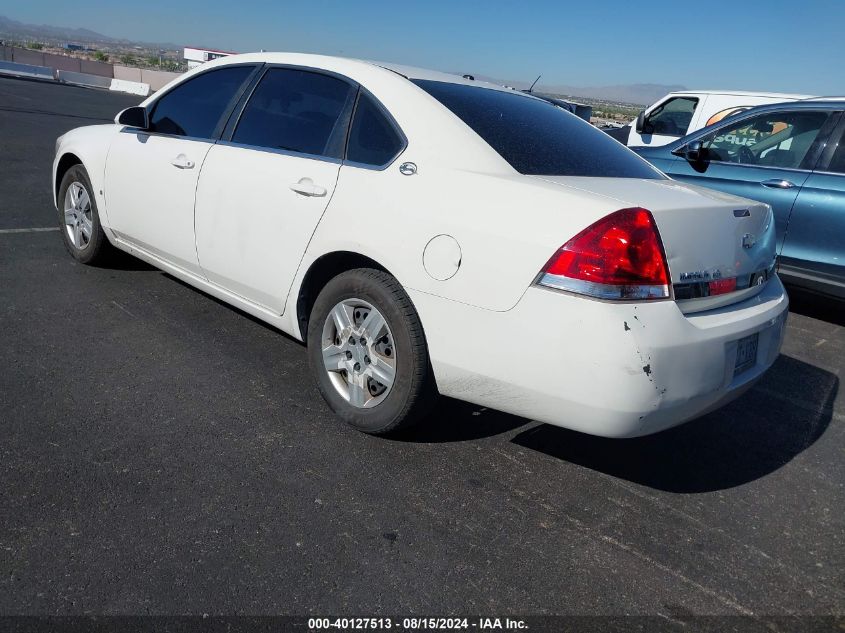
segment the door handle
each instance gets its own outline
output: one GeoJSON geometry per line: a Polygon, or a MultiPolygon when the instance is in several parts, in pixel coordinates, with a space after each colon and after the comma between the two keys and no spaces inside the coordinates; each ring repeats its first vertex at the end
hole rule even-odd
{"type": "Polygon", "coordinates": [[[762,181],[760,184],[765,187],[769,188],[786,189],[790,189],[795,187],[796,185],[788,180],[780,179],[769,179],[771,180],[762,181]]]}
{"type": "Polygon", "coordinates": [[[327,195],[327,190],[323,187],[314,184],[310,178],[303,178],[296,183],[291,184],[289,188],[295,192],[306,196],[315,197],[321,197],[327,195]]]}
{"type": "Polygon", "coordinates": [[[189,160],[185,154],[180,154],[171,161],[171,164],[178,168],[183,169],[192,169],[195,165],[194,161],[189,160]]]}

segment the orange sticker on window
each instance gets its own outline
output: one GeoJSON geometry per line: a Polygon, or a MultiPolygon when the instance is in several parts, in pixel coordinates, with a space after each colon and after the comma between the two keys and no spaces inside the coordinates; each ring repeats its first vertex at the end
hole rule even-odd
{"type": "Polygon", "coordinates": [[[709,118],[706,123],[706,126],[716,123],[728,117],[741,112],[748,109],[753,106],[740,106],[726,109],[716,113],[709,118]]]}

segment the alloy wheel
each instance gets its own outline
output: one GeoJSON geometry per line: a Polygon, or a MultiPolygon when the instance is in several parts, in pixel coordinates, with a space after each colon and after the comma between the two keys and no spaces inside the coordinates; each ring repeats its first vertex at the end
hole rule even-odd
{"type": "Polygon", "coordinates": [[[90,196],[84,185],[77,181],[73,181],[67,189],[64,201],[64,216],[65,228],[69,238],[74,247],[80,251],[86,249],[90,244],[93,233],[93,215],[90,196]]]}
{"type": "Polygon", "coordinates": [[[329,313],[324,324],[321,341],[322,355],[324,366],[335,389],[351,405],[358,408],[371,408],[379,404],[388,396],[394,383],[396,371],[395,347],[392,333],[383,315],[371,304],[361,299],[351,298],[338,302],[329,313]]]}

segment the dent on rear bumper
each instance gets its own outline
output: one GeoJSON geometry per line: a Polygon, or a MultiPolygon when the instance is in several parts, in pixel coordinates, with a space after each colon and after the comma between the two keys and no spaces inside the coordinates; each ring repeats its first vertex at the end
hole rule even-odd
{"type": "Polygon", "coordinates": [[[530,288],[515,308],[507,312],[486,311],[421,293],[411,292],[425,328],[438,387],[442,394],[551,424],[606,437],[630,437],[654,433],[707,413],[741,395],[772,365],[781,347],[788,299],[780,281],[774,277],[759,295],[735,305],[685,317],[673,301],[623,304],[601,302],[539,288],[530,288]],[[737,340],[756,332],[760,332],[756,366],[734,378],[733,374],[737,340]]]}

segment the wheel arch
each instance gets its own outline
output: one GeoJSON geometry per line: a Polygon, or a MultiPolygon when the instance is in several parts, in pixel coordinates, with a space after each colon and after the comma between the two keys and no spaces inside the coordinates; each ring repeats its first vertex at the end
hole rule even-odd
{"type": "Polygon", "coordinates": [[[317,297],[322,289],[332,278],[346,271],[358,268],[373,268],[395,276],[384,266],[372,258],[353,251],[340,250],[330,252],[320,256],[311,263],[299,286],[296,299],[296,326],[303,341],[307,342],[307,331],[311,310],[317,297]]]}
{"type": "Polygon", "coordinates": [[[67,171],[72,167],[76,165],[83,165],[83,162],[80,157],[72,152],[65,152],[58,161],[55,173],[53,194],[54,192],[54,199],[58,204],[58,195],[62,180],[67,171]]]}

